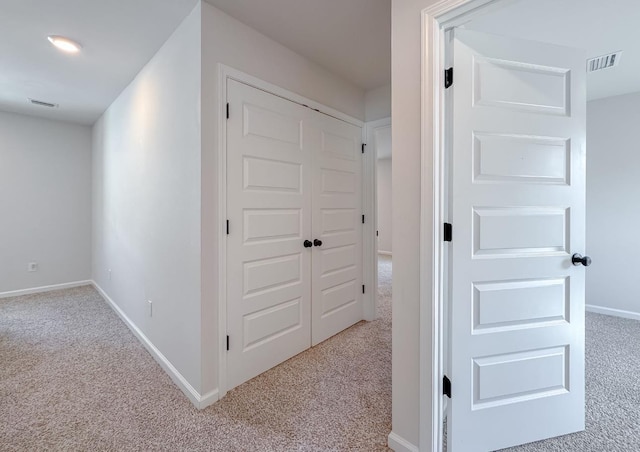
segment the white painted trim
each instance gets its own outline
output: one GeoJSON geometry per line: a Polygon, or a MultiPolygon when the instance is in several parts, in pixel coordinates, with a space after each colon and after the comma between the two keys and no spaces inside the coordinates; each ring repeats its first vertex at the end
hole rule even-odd
{"type": "Polygon", "coordinates": [[[624,318],[636,320],[640,320],[640,313],[638,312],[622,310],[594,305],[586,304],[586,311],[589,312],[600,314],[624,318]]]}
{"type": "Polygon", "coordinates": [[[414,445],[402,437],[398,435],[392,431],[388,436],[388,445],[393,451],[398,452],[419,452],[419,448],[414,445]]]}
{"type": "Polygon", "coordinates": [[[392,256],[392,252],[390,251],[386,251],[378,250],[378,254],[381,255],[388,256],[392,256]]]}
{"type": "Polygon", "coordinates": [[[107,294],[94,280],[89,282],[96,289],[106,302],[115,312],[133,333],[147,350],[174,382],[197,408],[202,409],[216,402],[219,398],[217,389],[210,392],[202,396],[198,393],[184,377],[133,322],[124,312],[107,294]]]}
{"type": "Polygon", "coordinates": [[[72,288],[84,286],[93,284],[91,280],[83,280],[85,281],[80,281],[58,284],[18,290],[4,292],[0,292],[0,299],[6,298],[47,292],[72,288]]]}
{"type": "Polygon", "coordinates": [[[366,122],[364,129],[364,141],[367,145],[363,162],[365,171],[363,173],[363,185],[364,207],[366,215],[373,220],[365,223],[363,245],[364,255],[363,259],[364,269],[364,284],[374,289],[366,292],[364,302],[364,318],[369,321],[377,319],[378,283],[378,255],[377,246],[378,242],[376,234],[378,227],[377,194],[377,160],[378,151],[375,136],[376,129],[391,126],[392,122],[391,117],[378,120],[366,122]]]}
{"type": "Polygon", "coordinates": [[[443,443],[444,401],[442,394],[444,339],[443,315],[445,299],[442,226],[445,221],[445,151],[445,119],[443,74],[446,67],[445,54],[445,31],[470,20],[471,16],[488,8],[502,7],[513,0],[442,0],[422,11],[421,60],[421,125],[421,215],[420,238],[420,269],[432,267],[432,273],[428,275],[421,271],[420,287],[419,394],[420,451],[441,452],[443,443]],[[427,359],[427,349],[431,354],[431,359],[427,359]],[[433,183],[426,183],[430,178],[433,183]]]}
{"type": "MultiPolygon", "coordinates": [[[[218,219],[220,226],[218,240],[218,273],[219,279],[218,302],[218,398],[224,397],[227,392],[227,353],[226,346],[227,324],[227,274],[226,270],[227,262],[227,237],[226,232],[227,204],[226,149],[227,145],[226,118],[227,90],[227,80],[231,79],[245,84],[293,102],[318,110],[322,113],[364,129],[364,122],[312,100],[220,63],[218,63],[218,144],[216,150],[216,159],[218,166],[218,219]]],[[[372,297],[373,302],[375,310],[375,298],[372,297]]]]}

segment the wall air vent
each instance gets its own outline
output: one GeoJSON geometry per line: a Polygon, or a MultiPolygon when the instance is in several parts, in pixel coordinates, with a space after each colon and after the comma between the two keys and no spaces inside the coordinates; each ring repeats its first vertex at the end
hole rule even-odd
{"type": "Polygon", "coordinates": [[[600,56],[587,60],[587,72],[593,72],[613,67],[618,65],[621,59],[622,51],[617,51],[617,52],[605,55],[600,56]]]}
{"type": "Polygon", "coordinates": [[[33,104],[39,106],[50,108],[57,108],[60,106],[57,104],[51,103],[29,98],[29,101],[33,104]]]}

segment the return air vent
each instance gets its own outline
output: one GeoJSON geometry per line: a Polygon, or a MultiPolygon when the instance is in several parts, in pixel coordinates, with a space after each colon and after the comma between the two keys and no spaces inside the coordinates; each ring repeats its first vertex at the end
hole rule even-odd
{"type": "Polygon", "coordinates": [[[617,52],[597,57],[587,60],[587,72],[593,72],[613,67],[619,64],[622,53],[622,51],[617,51],[617,52]]]}
{"type": "Polygon", "coordinates": [[[29,101],[33,104],[39,106],[50,108],[58,108],[59,105],[57,104],[46,102],[30,98],[29,97],[29,101]]]}

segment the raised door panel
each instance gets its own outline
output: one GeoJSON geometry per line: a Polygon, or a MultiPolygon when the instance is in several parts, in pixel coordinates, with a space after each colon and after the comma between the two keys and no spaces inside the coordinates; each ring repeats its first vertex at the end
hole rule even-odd
{"type": "Polygon", "coordinates": [[[227,206],[230,228],[227,244],[227,321],[230,348],[227,355],[228,389],[235,387],[311,346],[311,250],[303,246],[303,241],[311,236],[311,152],[304,135],[306,125],[304,107],[232,80],[227,83],[231,115],[227,122],[227,206]]]}
{"type": "Polygon", "coordinates": [[[455,79],[446,96],[451,96],[452,120],[449,221],[454,225],[454,239],[446,249],[449,271],[447,375],[455,388],[448,407],[448,447],[451,452],[489,451],[577,431],[584,428],[584,269],[571,265],[571,254],[584,251],[585,239],[585,111],[586,107],[584,61],[579,51],[458,29],[453,32],[455,79]]]}
{"type": "Polygon", "coordinates": [[[362,295],[362,192],[362,169],[360,155],[362,137],[360,128],[321,114],[315,114],[314,135],[317,139],[318,148],[313,157],[314,165],[313,208],[313,237],[322,241],[322,245],[314,248],[313,267],[312,342],[315,345],[363,319],[362,295]]]}

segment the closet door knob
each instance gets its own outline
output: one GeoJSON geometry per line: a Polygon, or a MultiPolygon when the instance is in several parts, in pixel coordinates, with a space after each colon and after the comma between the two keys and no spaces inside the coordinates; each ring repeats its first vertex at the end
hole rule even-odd
{"type": "Polygon", "coordinates": [[[583,256],[577,253],[572,256],[572,261],[573,265],[577,266],[578,265],[582,265],[586,267],[590,266],[592,261],[590,257],[588,256],[583,256]]]}
{"type": "Polygon", "coordinates": [[[316,247],[322,246],[322,241],[318,239],[315,239],[313,243],[316,247]]]}
{"type": "Polygon", "coordinates": [[[305,248],[309,248],[313,245],[311,241],[307,240],[305,240],[303,244],[305,248]]]}

